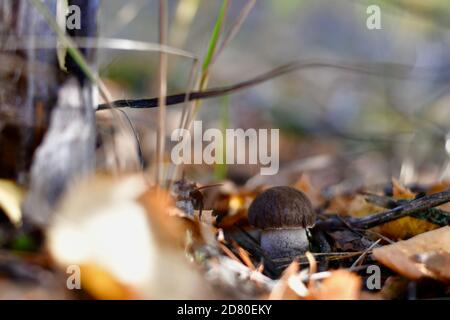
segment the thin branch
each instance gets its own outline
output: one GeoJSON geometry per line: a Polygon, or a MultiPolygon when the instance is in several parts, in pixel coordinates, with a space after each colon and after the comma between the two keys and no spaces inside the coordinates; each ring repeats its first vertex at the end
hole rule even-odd
{"type": "MultiPolygon", "coordinates": [[[[186,99],[190,101],[218,97],[250,88],[294,71],[317,68],[328,68],[376,76],[389,76],[404,79],[410,79],[412,67],[407,65],[385,63],[379,64],[340,63],[315,60],[304,60],[291,62],[274,69],[249,80],[232,85],[201,91],[193,92],[189,94],[182,93],[166,96],[166,106],[183,103],[186,99]]],[[[149,99],[142,99],[132,100],[134,99],[119,100],[112,103],[113,107],[148,108],[158,107],[159,103],[159,98],[151,98],[149,99]]],[[[432,69],[424,69],[422,74],[426,73],[432,76],[436,70],[432,69]]],[[[109,106],[102,104],[98,106],[98,110],[103,110],[109,106]]]]}
{"type": "MultiPolygon", "coordinates": [[[[375,214],[362,218],[351,218],[347,220],[347,223],[356,229],[367,229],[413,214],[450,202],[450,189],[445,191],[409,201],[408,202],[389,210],[375,214]]],[[[335,216],[316,223],[316,227],[325,230],[332,230],[345,228],[345,224],[335,216]]]]}
{"type": "MultiPolygon", "coordinates": [[[[423,220],[428,221],[434,224],[441,226],[445,226],[450,224],[450,212],[445,211],[438,208],[429,208],[424,210],[416,212],[411,214],[412,217],[423,220]]],[[[382,196],[371,194],[366,194],[365,197],[367,201],[375,204],[378,206],[386,208],[391,209],[408,202],[408,200],[396,200],[390,197],[386,196],[382,196]]]]}
{"type": "Polygon", "coordinates": [[[354,271],[363,261],[363,260],[379,243],[382,239],[381,238],[376,241],[361,254],[354,262],[349,269],[350,271],[354,271]]]}

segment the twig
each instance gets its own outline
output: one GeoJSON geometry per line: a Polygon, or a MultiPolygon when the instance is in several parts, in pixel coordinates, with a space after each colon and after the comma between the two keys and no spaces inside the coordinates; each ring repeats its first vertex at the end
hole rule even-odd
{"type": "MultiPolygon", "coordinates": [[[[354,228],[357,229],[367,229],[410,215],[444,204],[450,201],[450,189],[445,191],[409,201],[392,209],[362,218],[351,218],[346,221],[354,228]]],[[[324,230],[328,230],[341,229],[345,227],[345,224],[335,216],[330,218],[316,223],[316,226],[324,230]]]]}
{"type": "MultiPolygon", "coordinates": [[[[325,256],[327,259],[327,261],[334,261],[343,260],[357,256],[362,254],[364,251],[359,251],[355,252],[345,252],[323,253],[311,253],[315,257],[325,256]]],[[[273,261],[277,266],[278,269],[282,269],[289,265],[293,260],[297,260],[300,266],[309,265],[309,261],[306,259],[305,255],[300,255],[302,256],[284,258],[274,259],[273,261]]]]}
{"type": "Polygon", "coordinates": [[[359,264],[375,246],[377,246],[382,239],[380,238],[364,251],[358,258],[351,266],[349,269],[350,271],[354,271],[354,270],[359,264]]]}
{"type": "MultiPolygon", "coordinates": [[[[338,257],[352,255],[352,256],[356,255],[361,254],[364,252],[362,251],[357,251],[353,252],[329,252],[325,253],[321,252],[315,253],[310,253],[315,257],[322,257],[320,256],[333,257],[331,258],[338,257]]],[[[298,256],[290,257],[274,259],[273,261],[276,262],[288,262],[294,259],[304,259],[307,257],[304,255],[300,255],[298,256]]]]}
{"type": "Polygon", "coordinates": [[[238,251],[239,256],[241,259],[245,264],[245,265],[253,271],[257,270],[256,269],[254,265],[249,256],[248,252],[244,249],[236,244],[235,245],[235,246],[238,251]]]}
{"type": "MultiPolygon", "coordinates": [[[[437,208],[429,208],[422,211],[419,211],[411,214],[411,216],[418,219],[425,220],[440,226],[445,226],[450,224],[450,212],[445,211],[437,208]]],[[[396,200],[386,196],[381,196],[370,194],[365,195],[366,200],[377,205],[378,206],[391,209],[408,202],[407,200],[396,200]]]]}
{"type": "Polygon", "coordinates": [[[362,194],[364,197],[366,201],[380,207],[391,209],[396,207],[400,204],[395,200],[390,197],[386,196],[382,196],[370,193],[362,192],[362,194]]]}
{"type": "Polygon", "coordinates": [[[221,248],[228,257],[240,263],[242,263],[238,257],[224,244],[223,243],[219,243],[220,248],[221,248]]]}
{"type": "MultiPolygon", "coordinates": [[[[232,93],[252,87],[288,73],[303,69],[318,68],[330,68],[347,71],[363,73],[364,74],[378,76],[386,76],[405,78],[409,78],[412,68],[406,65],[392,64],[370,64],[342,63],[313,60],[301,60],[288,63],[270,71],[249,80],[238,83],[233,85],[210,89],[209,90],[192,92],[191,94],[182,93],[166,96],[166,106],[182,103],[186,100],[190,100],[188,101],[217,97],[232,93]]],[[[159,103],[159,98],[152,98],[148,99],[139,99],[135,100],[131,99],[119,100],[112,103],[112,107],[126,108],[124,107],[137,108],[151,108],[158,107],[159,103]]],[[[102,110],[109,107],[105,104],[100,104],[97,110],[102,110]]],[[[433,74],[435,70],[426,69],[422,74],[426,73],[427,70],[433,74]]]]}

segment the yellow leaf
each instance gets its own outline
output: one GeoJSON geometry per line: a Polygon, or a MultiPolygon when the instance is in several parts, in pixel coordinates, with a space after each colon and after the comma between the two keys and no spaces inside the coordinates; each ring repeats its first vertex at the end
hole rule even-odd
{"type": "Polygon", "coordinates": [[[439,226],[424,220],[419,219],[412,217],[405,217],[389,222],[375,228],[373,230],[387,237],[394,240],[401,239],[407,239],[420,234],[426,232],[439,228],[439,226]]]}

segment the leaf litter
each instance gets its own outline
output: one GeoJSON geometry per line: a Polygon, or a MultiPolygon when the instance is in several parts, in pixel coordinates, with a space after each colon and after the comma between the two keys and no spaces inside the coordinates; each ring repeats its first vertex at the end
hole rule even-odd
{"type": "MultiPolygon", "coordinates": [[[[304,174],[294,185],[313,198],[314,208],[319,214],[318,221],[333,221],[322,229],[319,222],[311,231],[312,244],[307,254],[273,260],[260,246],[261,231],[249,225],[247,215],[249,205],[266,187],[249,190],[243,187],[204,189],[205,200],[213,204],[200,214],[198,199],[192,199],[192,205],[186,206],[189,196],[184,193],[182,204],[164,190],[149,186],[142,174],[113,177],[103,174],[98,174],[73,186],[60,203],[56,214],[47,230],[43,230],[45,241],[30,254],[32,259],[13,254],[14,259],[0,259],[0,287],[5,288],[15,284],[14,279],[19,278],[26,286],[37,283],[39,289],[35,296],[69,298],[89,297],[99,299],[143,299],[190,298],[201,299],[224,298],[279,299],[388,299],[404,297],[409,282],[434,281],[445,289],[435,293],[439,297],[448,293],[450,262],[450,229],[422,219],[406,216],[367,229],[355,227],[354,221],[385,212],[387,206],[417,200],[417,195],[393,179],[393,195],[358,192],[347,196],[335,195],[335,199],[328,199],[315,189],[304,174]],[[62,288],[67,278],[67,268],[73,265],[80,266],[82,289],[73,291],[62,288]],[[368,288],[369,266],[378,266],[381,287],[368,288]],[[36,269],[45,275],[47,283],[32,277],[36,269]],[[46,293],[48,286],[60,290],[46,293]]],[[[21,229],[9,221],[1,224],[2,235],[10,222],[14,234],[27,227],[26,221],[21,229]]],[[[14,292],[20,293],[21,283],[14,292]]],[[[6,251],[11,242],[4,244],[6,251]]]]}

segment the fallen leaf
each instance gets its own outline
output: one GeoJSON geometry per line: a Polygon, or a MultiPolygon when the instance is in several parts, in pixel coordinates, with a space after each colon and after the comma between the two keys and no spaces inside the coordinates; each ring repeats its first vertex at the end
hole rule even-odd
{"type": "Polygon", "coordinates": [[[449,267],[446,263],[448,258],[436,258],[436,256],[429,262],[427,267],[426,259],[420,259],[421,256],[433,254],[447,256],[450,252],[450,227],[444,227],[436,230],[430,231],[416,236],[408,240],[399,242],[389,245],[374,249],[373,252],[374,257],[383,264],[400,274],[411,279],[416,280],[425,277],[429,277],[437,279],[441,279],[441,277],[446,275],[449,267]]]}
{"type": "Polygon", "coordinates": [[[352,216],[353,217],[362,217],[375,213],[380,212],[386,210],[383,208],[375,205],[367,201],[363,195],[356,195],[352,201],[350,203],[348,207],[348,215],[352,216]]]}
{"type": "MultiPolygon", "coordinates": [[[[444,191],[450,188],[450,181],[442,181],[442,182],[434,184],[428,189],[427,194],[428,195],[444,191]]],[[[439,208],[443,210],[450,211],[450,202],[448,203],[446,203],[438,207],[439,208]]]]}
{"type": "Polygon", "coordinates": [[[336,213],[340,215],[346,215],[354,217],[362,217],[379,212],[380,212],[386,209],[378,206],[367,201],[363,195],[350,196],[348,195],[339,195],[330,200],[330,204],[325,212],[336,213]]]}
{"type": "Polygon", "coordinates": [[[177,230],[186,230],[178,222],[183,219],[169,216],[168,211],[171,202],[164,194],[162,190],[150,189],[143,175],[136,174],[119,176],[95,175],[72,185],[63,198],[47,231],[47,246],[52,257],[59,267],[64,269],[71,265],[90,266],[84,272],[87,277],[83,285],[92,294],[103,298],[118,297],[122,295],[122,286],[128,289],[141,299],[188,299],[220,296],[219,292],[214,292],[196,267],[186,259],[184,250],[179,243],[187,234],[177,234],[177,230]],[[115,292],[110,295],[98,291],[95,283],[87,283],[86,281],[97,281],[98,277],[115,292]]]}
{"type": "Polygon", "coordinates": [[[407,216],[384,224],[377,227],[373,228],[374,231],[379,233],[393,240],[400,240],[407,239],[426,232],[439,228],[439,226],[430,222],[412,217],[407,216]]]}
{"type": "Polygon", "coordinates": [[[407,279],[403,277],[397,276],[391,276],[386,279],[386,280],[380,292],[381,297],[384,299],[392,300],[393,299],[398,299],[405,294],[406,290],[407,292],[408,285],[410,281],[407,279]]]}
{"type": "Polygon", "coordinates": [[[426,268],[432,271],[436,276],[438,278],[445,281],[450,281],[450,253],[446,252],[437,252],[429,255],[425,258],[423,262],[426,268]]]}
{"type": "Polygon", "coordinates": [[[335,247],[340,250],[345,251],[363,251],[369,247],[373,243],[365,237],[362,237],[358,234],[355,233],[350,230],[343,230],[341,231],[330,232],[329,235],[333,238],[335,247]]]}
{"type": "Polygon", "coordinates": [[[232,227],[236,224],[240,222],[247,222],[247,212],[248,208],[256,195],[254,192],[242,191],[243,192],[232,194],[226,195],[222,195],[217,201],[214,206],[215,210],[218,214],[217,221],[217,226],[221,228],[226,229],[232,227]]]}
{"type": "Polygon", "coordinates": [[[443,181],[436,183],[431,186],[430,187],[427,192],[427,194],[432,194],[444,191],[450,188],[450,181],[443,181]]]}
{"type": "Polygon", "coordinates": [[[393,195],[394,199],[400,200],[401,199],[408,199],[410,200],[415,198],[415,194],[410,190],[406,187],[401,184],[397,179],[393,178],[392,177],[393,195]]]}

